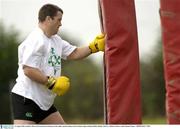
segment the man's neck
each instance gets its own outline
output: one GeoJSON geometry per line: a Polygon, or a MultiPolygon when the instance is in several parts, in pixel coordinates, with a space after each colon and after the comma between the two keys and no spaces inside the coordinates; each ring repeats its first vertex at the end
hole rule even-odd
{"type": "Polygon", "coordinates": [[[43,23],[39,23],[39,28],[43,31],[45,35],[49,38],[52,36],[49,32],[48,29],[43,23]]]}

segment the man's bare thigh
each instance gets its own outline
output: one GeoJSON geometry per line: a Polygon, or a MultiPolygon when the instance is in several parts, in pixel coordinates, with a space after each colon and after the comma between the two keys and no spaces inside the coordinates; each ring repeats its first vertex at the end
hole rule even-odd
{"type": "Polygon", "coordinates": [[[38,123],[41,124],[65,124],[65,123],[60,113],[58,112],[59,111],[55,112],[51,114],[44,119],[40,122],[38,123]]]}

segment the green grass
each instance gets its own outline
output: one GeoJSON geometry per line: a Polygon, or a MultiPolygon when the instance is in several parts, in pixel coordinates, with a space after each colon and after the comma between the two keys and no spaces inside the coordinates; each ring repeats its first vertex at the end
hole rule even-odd
{"type": "MultiPolygon", "coordinates": [[[[104,122],[103,118],[99,119],[86,119],[88,120],[84,119],[78,119],[66,120],[67,124],[104,124],[104,122]]],[[[168,124],[166,122],[166,118],[164,117],[143,117],[142,119],[142,123],[145,124],[153,124],[151,125],[156,124],[168,124]]]]}
{"type": "Polygon", "coordinates": [[[67,124],[104,124],[104,122],[103,118],[99,119],[77,119],[65,120],[67,124]]]}
{"type": "Polygon", "coordinates": [[[146,117],[142,119],[142,123],[145,124],[167,124],[166,119],[165,117],[154,117],[154,118],[152,117],[148,118],[150,117],[146,117]]]}

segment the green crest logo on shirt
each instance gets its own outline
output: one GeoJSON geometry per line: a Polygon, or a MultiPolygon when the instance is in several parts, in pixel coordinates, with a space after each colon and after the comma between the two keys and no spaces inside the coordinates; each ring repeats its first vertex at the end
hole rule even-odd
{"type": "Polygon", "coordinates": [[[50,55],[48,59],[48,64],[53,67],[54,67],[54,74],[56,74],[56,72],[59,68],[61,64],[61,57],[55,53],[55,49],[53,48],[51,48],[50,55]]]}
{"type": "Polygon", "coordinates": [[[25,116],[31,118],[33,117],[32,114],[33,113],[27,112],[26,112],[25,116]]]}

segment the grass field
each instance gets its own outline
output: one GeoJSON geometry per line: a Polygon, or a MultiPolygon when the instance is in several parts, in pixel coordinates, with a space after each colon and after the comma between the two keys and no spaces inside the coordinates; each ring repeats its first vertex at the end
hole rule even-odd
{"type": "MultiPolygon", "coordinates": [[[[92,119],[90,120],[86,119],[88,120],[84,119],[80,119],[66,120],[67,124],[104,124],[104,119],[102,118],[100,119],[92,119]]],[[[162,124],[160,125],[164,124],[168,124],[166,122],[166,118],[162,117],[148,118],[150,117],[146,117],[142,118],[142,123],[145,124],[149,124],[153,125],[156,124],[154,125],[158,124],[162,124]]]]}
{"type": "MultiPolygon", "coordinates": [[[[90,120],[80,119],[66,120],[67,124],[104,124],[104,122],[103,118],[101,119],[94,119],[90,120]]],[[[162,117],[149,118],[145,117],[142,119],[142,123],[145,124],[153,124],[151,125],[156,124],[166,124],[166,118],[162,117]]]]}
{"type": "Polygon", "coordinates": [[[104,122],[103,118],[101,119],[76,119],[70,120],[66,120],[67,124],[104,124],[104,122]]]}
{"type": "Polygon", "coordinates": [[[146,118],[146,117],[142,119],[143,124],[168,124],[166,122],[166,118],[164,117],[160,117],[150,118],[146,118]]]}

